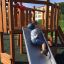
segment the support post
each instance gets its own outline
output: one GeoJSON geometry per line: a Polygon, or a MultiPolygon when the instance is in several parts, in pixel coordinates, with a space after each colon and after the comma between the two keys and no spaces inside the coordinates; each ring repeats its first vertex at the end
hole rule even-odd
{"type": "MultiPolygon", "coordinates": [[[[4,43],[3,43],[3,32],[0,32],[0,55],[1,55],[1,53],[3,53],[4,52],[4,43]]],[[[2,57],[0,56],[0,57],[2,57]]]]}
{"type": "Polygon", "coordinates": [[[26,10],[25,17],[25,27],[28,23],[28,10],[26,8],[25,12],[26,10]]]}
{"type": "Polygon", "coordinates": [[[7,32],[7,26],[6,15],[6,0],[2,0],[2,10],[3,22],[3,28],[4,32],[7,32]]]}
{"type": "Polygon", "coordinates": [[[33,24],[35,21],[35,7],[34,5],[33,17],[33,24]]]}
{"type": "Polygon", "coordinates": [[[23,50],[23,44],[22,46],[23,41],[22,32],[20,35],[20,54],[22,54],[23,50]]]}
{"type": "Polygon", "coordinates": [[[9,19],[9,26],[10,38],[10,54],[12,59],[11,60],[11,64],[15,64],[15,53],[14,49],[15,51],[14,39],[13,41],[14,37],[13,32],[14,28],[14,24],[13,17],[13,0],[9,0],[8,3],[8,11],[9,17],[8,15],[9,19]]]}
{"type": "Polygon", "coordinates": [[[51,22],[51,26],[50,24],[51,32],[53,30],[53,26],[54,18],[54,12],[53,14],[54,10],[54,6],[52,4],[51,9],[51,20],[50,18],[51,22]]]}
{"type": "Polygon", "coordinates": [[[12,32],[10,30],[10,54],[12,59],[11,60],[11,64],[15,64],[15,47],[14,40],[14,36],[12,32]]]}
{"type": "MultiPolygon", "coordinates": [[[[45,35],[47,40],[48,40],[48,24],[49,12],[49,3],[47,3],[46,8],[46,31],[45,35]]],[[[46,1],[49,2],[49,1],[50,0],[46,1]]]]}
{"type": "Polygon", "coordinates": [[[32,18],[31,10],[29,10],[29,17],[28,21],[31,22],[32,21],[31,17],[32,18]]]}

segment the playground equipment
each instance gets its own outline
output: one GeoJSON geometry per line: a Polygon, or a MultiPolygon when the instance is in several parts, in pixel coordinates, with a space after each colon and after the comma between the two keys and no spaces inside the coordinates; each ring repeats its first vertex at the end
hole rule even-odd
{"type": "Polygon", "coordinates": [[[22,53],[22,39],[23,41],[22,34],[22,26],[25,27],[26,27],[26,26],[29,22],[30,21],[34,22],[35,20],[35,11],[37,11],[42,12],[43,16],[43,19],[41,19],[45,22],[44,23],[43,22],[41,26],[42,28],[45,27],[43,30],[45,34],[46,39],[48,40],[48,32],[50,32],[52,37],[52,43],[53,41],[53,32],[55,32],[55,44],[57,44],[58,30],[58,22],[59,10],[59,6],[58,6],[54,4],[50,3],[50,1],[46,0],[48,1],[38,1],[34,0],[36,1],[32,0],[33,1],[27,0],[0,0],[0,54],[1,62],[4,64],[15,64],[15,53],[14,49],[15,51],[14,38],[14,34],[19,34],[20,40],[20,53],[22,53]],[[22,2],[26,3],[31,3],[40,4],[44,4],[46,6],[46,10],[45,11],[41,10],[34,9],[36,8],[34,7],[33,9],[25,7],[26,6],[19,5],[23,3],[22,2]],[[10,54],[7,54],[4,50],[3,35],[4,33],[7,34],[9,33],[10,37],[10,54]],[[51,6],[51,12],[49,12],[49,6],[51,6]],[[17,3],[17,2],[21,2],[18,6],[17,3]],[[5,59],[3,57],[4,55],[5,59]],[[9,61],[8,63],[6,62],[9,61]]]}
{"type": "Polygon", "coordinates": [[[48,55],[46,56],[40,53],[41,50],[38,47],[34,46],[31,44],[31,40],[30,40],[30,30],[26,28],[23,28],[23,36],[24,36],[24,41],[25,41],[26,50],[27,50],[28,61],[29,61],[29,64],[56,64],[56,62],[53,56],[47,41],[46,40],[44,34],[42,33],[43,36],[44,36],[44,39],[45,39],[49,51],[48,51],[48,55]],[[29,35],[29,36],[28,35],[29,35]],[[28,37],[27,36],[28,36],[28,37]]]}

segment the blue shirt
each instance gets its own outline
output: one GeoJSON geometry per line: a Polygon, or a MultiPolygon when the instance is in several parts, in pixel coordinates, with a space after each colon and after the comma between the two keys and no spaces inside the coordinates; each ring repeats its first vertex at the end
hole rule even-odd
{"type": "Polygon", "coordinates": [[[31,40],[33,44],[41,45],[41,44],[45,43],[44,36],[43,38],[42,31],[38,28],[36,28],[32,30],[31,33],[31,40]]]}

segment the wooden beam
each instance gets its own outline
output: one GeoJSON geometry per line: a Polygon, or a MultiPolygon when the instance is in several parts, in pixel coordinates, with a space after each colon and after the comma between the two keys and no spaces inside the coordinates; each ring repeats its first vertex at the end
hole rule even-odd
{"type": "Polygon", "coordinates": [[[8,12],[9,24],[9,31],[12,31],[14,29],[14,25],[13,16],[13,0],[9,0],[8,5],[8,12]]]}
{"type": "Polygon", "coordinates": [[[20,37],[20,54],[22,54],[23,50],[23,44],[22,46],[23,41],[23,37],[21,32],[20,37]]]}
{"type": "Polygon", "coordinates": [[[25,12],[26,10],[25,17],[25,26],[28,25],[28,10],[26,8],[25,12]]]}
{"type": "Polygon", "coordinates": [[[12,32],[10,30],[10,50],[11,60],[11,64],[15,64],[15,47],[14,40],[14,36],[12,32]]]}
{"type": "Polygon", "coordinates": [[[49,12],[49,4],[47,4],[46,7],[46,31],[45,35],[47,40],[48,40],[48,24],[49,12]]]}
{"type": "Polygon", "coordinates": [[[19,2],[30,3],[41,4],[47,4],[47,2],[45,1],[41,1],[29,0],[14,0],[15,2],[19,2]]]}
{"type": "Polygon", "coordinates": [[[29,17],[28,21],[31,22],[32,20],[32,14],[30,9],[29,12],[29,17]]]}
{"type": "Polygon", "coordinates": [[[14,30],[17,26],[17,19],[18,21],[17,16],[17,10],[15,6],[14,8],[14,30]]]}
{"type": "MultiPolygon", "coordinates": [[[[34,10],[33,13],[33,21],[35,21],[35,12],[34,10]]],[[[35,10],[35,6],[33,7],[34,9],[35,10]]]]}
{"type": "Polygon", "coordinates": [[[6,15],[6,0],[2,0],[2,7],[3,19],[3,28],[4,32],[7,32],[7,26],[6,15]]]}
{"type": "Polygon", "coordinates": [[[55,5],[48,0],[46,1],[41,1],[29,0],[14,0],[15,2],[19,2],[28,3],[39,4],[49,4],[50,6],[53,5],[55,5]]]}
{"type": "Polygon", "coordinates": [[[54,6],[51,6],[51,16],[50,23],[51,21],[50,26],[51,30],[53,30],[53,26],[54,18],[53,19],[54,12],[53,14],[54,10],[54,6]]]}
{"type": "Polygon", "coordinates": [[[21,12],[21,19],[20,17],[21,21],[21,27],[24,26],[25,26],[25,14],[23,9],[21,12]]]}
{"type": "Polygon", "coordinates": [[[3,32],[0,32],[0,54],[4,52],[4,48],[3,37],[3,32]]]}
{"type": "Polygon", "coordinates": [[[56,8],[56,29],[58,29],[59,19],[60,12],[59,14],[59,8],[56,8]]]}
{"type": "Polygon", "coordinates": [[[3,25],[2,14],[2,4],[1,0],[0,1],[0,32],[3,32],[3,25]]]}

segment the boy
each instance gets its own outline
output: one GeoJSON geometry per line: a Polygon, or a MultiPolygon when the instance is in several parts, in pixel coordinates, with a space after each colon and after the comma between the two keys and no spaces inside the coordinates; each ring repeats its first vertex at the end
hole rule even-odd
{"type": "Polygon", "coordinates": [[[46,43],[45,42],[44,38],[42,34],[43,33],[40,28],[36,27],[37,25],[36,23],[36,26],[33,22],[33,25],[31,22],[30,26],[27,27],[31,30],[31,40],[33,45],[40,47],[41,45],[41,55],[42,53],[46,55],[47,55],[46,43]],[[31,27],[32,27],[32,28],[31,29],[31,27]]]}

